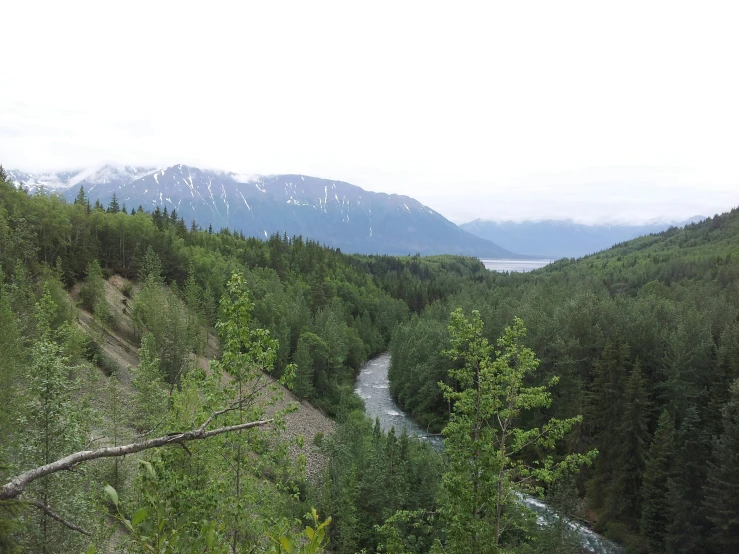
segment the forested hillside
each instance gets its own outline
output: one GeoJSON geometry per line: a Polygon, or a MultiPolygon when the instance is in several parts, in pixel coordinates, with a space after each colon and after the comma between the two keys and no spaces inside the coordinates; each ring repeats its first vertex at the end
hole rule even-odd
{"type": "Polygon", "coordinates": [[[564,260],[530,274],[489,274],[476,258],[359,256],[346,254],[299,237],[273,236],[264,241],[229,231],[206,232],[165,211],[126,213],[119,205],[91,206],[82,190],[73,204],[53,195],[28,195],[1,178],[0,193],[0,552],[220,552],[569,553],[582,549],[570,525],[541,526],[520,501],[522,493],[543,496],[551,506],[590,522],[633,552],[734,552],[738,549],[736,515],[739,390],[739,211],[634,241],[577,262],[564,260]],[[407,435],[386,434],[364,416],[362,400],[353,393],[357,370],[370,356],[391,350],[391,393],[430,432],[442,431],[448,445],[444,454],[407,435]],[[285,386],[337,422],[307,437],[285,432],[295,407],[284,401],[285,386]],[[305,442],[320,456],[306,458],[305,442]]]}
{"type": "Polygon", "coordinates": [[[439,430],[448,421],[449,405],[436,385],[440,380],[454,386],[447,373],[448,363],[436,346],[449,342],[448,315],[455,308],[480,311],[488,339],[496,338],[515,316],[523,319],[528,329],[528,344],[540,357],[539,380],[558,376],[551,406],[530,414],[532,424],[550,417],[564,418],[583,414],[583,421],[560,452],[583,452],[595,447],[600,452],[592,468],[580,474],[575,484],[588,503],[580,513],[600,530],[626,544],[629,552],[739,552],[739,457],[739,209],[695,224],[636,239],[582,260],[563,260],[530,274],[493,274],[411,317],[396,333],[392,341],[391,394],[423,424],[439,430]]]}
{"type": "Polygon", "coordinates": [[[477,259],[449,257],[405,258],[349,256],[299,237],[274,236],[265,242],[225,230],[215,233],[188,228],[182,219],[165,211],[127,213],[113,201],[107,208],[91,206],[83,190],[73,204],[53,195],[28,195],[1,178],[0,183],[0,380],[0,551],[51,552],[106,551],[114,547],[129,551],[194,552],[282,551],[291,540],[302,544],[300,552],[319,552],[330,534],[338,551],[347,552],[360,543],[374,551],[381,537],[374,528],[399,509],[432,510],[439,474],[439,455],[407,437],[380,438],[363,416],[361,399],[352,393],[357,369],[368,357],[387,348],[394,328],[411,314],[486,275],[477,259]],[[325,451],[324,458],[344,457],[355,484],[387,480],[382,508],[367,513],[363,498],[324,477],[298,453],[304,441],[325,451]],[[289,445],[282,432],[293,408],[281,401],[281,383],[289,384],[295,393],[337,419],[341,430],[334,438],[318,432],[289,445]],[[310,519],[312,539],[300,533],[302,515],[318,506],[321,519],[310,519]],[[393,462],[387,471],[383,463],[388,455],[393,462]],[[334,525],[320,526],[332,514],[334,525]],[[221,340],[214,352],[214,334],[221,340]]]}

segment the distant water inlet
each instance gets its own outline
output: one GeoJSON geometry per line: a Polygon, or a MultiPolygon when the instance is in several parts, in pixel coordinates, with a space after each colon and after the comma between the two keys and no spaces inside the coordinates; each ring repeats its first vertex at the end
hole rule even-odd
{"type": "MultiPolygon", "coordinates": [[[[388,371],[391,358],[387,353],[368,361],[361,369],[354,392],[364,400],[366,413],[373,419],[379,419],[381,427],[385,432],[394,426],[397,434],[404,430],[410,435],[420,436],[423,440],[427,440],[439,448],[443,448],[443,440],[438,436],[428,437],[427,432],[411,420],[395,403],[389,393],[388,371]]],[[[576,521],[565,518],[565,522],[578,536],[584,551],[596,554],[617,554],[621,552],[619,547],[576,521]]],[[[521,495],[522,503],[537,513],[539,524],[544,525],[552,524],[559,520],[559,516],[539,500],[526,495],[521,495]]]]}
{"type": "Polygon", "coordinates": [[[480,261],[484,264],[485,268],[491,271],[502,272],[526,272],[541,268],[553,262],[555,260],[544,259],[522,260],[496,259],[482,259],[481,257],[480,261]]]}

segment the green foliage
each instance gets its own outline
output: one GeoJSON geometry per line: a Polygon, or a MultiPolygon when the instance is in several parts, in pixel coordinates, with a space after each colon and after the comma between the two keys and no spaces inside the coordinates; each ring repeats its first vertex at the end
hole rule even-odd
{"type": "Polygon", "coordinates": [[[134,300],[133,311],[134,324],[139,334],[149,332],[153,337],[160,368],[167,383],[174,385],[180,383],[183,375],[188,369],[189,354],[197,349],[201,337],[198,326],[192,323],[192,313],[175,292],[164,287],[157,276],[155,255],[148,257],[147,264],[154,267],[147,276],[139,293],[134,300]]]}
{"type": "Polygon", "coordinates": [[[133,297],[134,289],[133,285],[130,281],[126,281],[123,286],[122,291],[122,295],[123,293],[124,297],[129,298],[129,299],[133,297]]]}
{"type": "MultiPolygon", "coordinates": [[[[272,237],[266,242],[229,231],[189,232],[179,216],[140,210],[134,216],[91,208],[83,189],[74,205],[56,197],[21,193],[0,176],[0,337],[0,397],[0,441],[14,470],[28,466],[38,419],[24,429],[32,403],[30,368],[57,367],[70,413],[86,414],[81,422],[98,430],[103,417],[87,417],[86,397],[96,387],[93,373],[80,367],[80,340],[70,323],[73,314],[64,290],[89,274],[88,266],[97,259],[103,275],[119,274],[151,285],[139,300],[136,320],[139,337],[154,332],[154,356],[160,359],[162,379],[170,379],[161,426],[168,433],[199,422],[228,396],[208,374],[188,370],[191,351],[202,351],[205,335],[201,321],[212,328],[218,318],[218,303],[234,270],[241,273],[252,292],[251,330],[263,329],[278,341],[270,367],[275,377],[293,378],[296,391],[330,413],[351,421],[362,404],[352,394],[354,373],[364,357],[392,348],[391,393],[424,426],[437,431],[446,425],[454,407],[437,386],[439,380],[458,392],[458,382],[447,374],[449,363],[437,350],[448,339],[447,318],[452,308],[479,309],[485,338],[493,343],[516,314],[528,323],[527,343],[540,357],[539,369],[527,377],[526,387],[542,386],[560,378],[550,390],[551,406],[522,411],[515,425],[523,430],[541,428],[553,417],[563,421],[585,412],[586,418],[552,452],[554,461],[596,447],[601,451],[594,469],[574,477],[577,492],[588,491],[588,503],[600,526],[635,550],[642,546],[634,520],[658,502],[668,522],[657,526],[665,551],[735,551],[731,498],[733,470],[731,383],[739,377],[739,213],[738,209],[692,226],[634,240],[581,260],[562,260],[530,275],[489,274],[475,258],[431,257],[348,256],[299,237],[272,237]],[[641,448],[657,435],[659,414],[667,409],[672,417],[673,454],[662,494],[648,501],[650,455],[641,448]],[[51,301],[46,319],[37,319],[37,304],[47,291],[51,301]],[[39,344],[48,345],[44,365],[39,344]]],[[[274,435],[245,433],[238,441],[231,438],[192,447],[192,456],[183,449],[167,449],[151,460],[161,466],[159,488],[174,508],[192,510],[198,521],[211,521],[216,513],[226,529],[237,529],[238,542],[269,546],[266,534],[285,513],[303,514],[283,493],[298,494],[293,470],[283,456],[284,448],[274,435]]],[[[379,475],[352,461],[326,485],[328,502],[320,511],[338,516],[330,527],[336,549],[369,548],[402,536],[398,550],[427,551],[442,521],[430,519],[436,508],[428,498],[412,507],[396,501],[399,517],[362,508],[365,491],[356,485],[379,475]]],[[[95,471],[49,479],[52,507],[86,526],[91,523],[82,494],[55,496],[61,492],[99,490],[95,471]]],[[[22,511],[26,530],[16,535],[26,547],[40,535],[44,519],[40,513],[22,511]]],[[[542,548],[542,541],[511,534],[505,536],[529,553],[542,548]]],[[[349,447],[350,439],[340,443],[347,460],[370,459],[367,449],[349,447]]],[[[56,522],[47,521],[48,529],[63,538],[55,547],[77,544],[56,522]]],[[[542,458],[543,448],[529,447],[517,458],[527,464],[542,458]]],[[[435,489],[430,481],[411,485],[424,493],[435,489]]],[[[102,302],[95,319],[105,320],[102,302]]],[[[239,422],[233,412],[224,421],[239,422]]]]}
{"type": "Polygon", "coordinates": [[[642,479],[646,463],[649,436],[648,427],[650,404],[646,390],[646,386],[638,360],[634,365],[625,387],[625,401],[623,417],[616,430],[618,434],[617,441],[621,449],[614,453],[616,470],[613,476],[616,482],[608,498],[608,508],[616,519],[627,523],[634,529],[638,528],[640,517],[642,479]]]}
{"type": "Polygon", "coordinates": [[[666,529],[668,522],[668,505],[667,501],[668,483],[671,476],[672,461],[675,447],[674,440],[674,425],[671,415],[665,410],[660,417],[659,422],[650,446],[644,474],[642,493],[644,498],[641,521],[641,532],[649,541],[651,552],[664,552],[666,529]]]}
{"type": "Polygon", "coordinates": [[[729,399],[723,410],[722,419],[723,427],[721,435],[715,440],[714,449],[715,461],[708,465],[708,485],[706,493],[705,505],[708,511],[708,517],[713,525],[710,536],[710,544],[713,552],[722,553],[736,552],[739,547],[739,521],[737,517],[739,510],[739,379],[731,385],[729,399]]]}
{"type": "Polygon", "coordinates": [[[523,411],[550,407],[551,395],[547,389],[557,383],[557,377],[550,379],[548,386],[531,387],[526,384],[539,365],[533,352],[522,344],[526,331],[521,320],[516,318],[512,327],[506,328],[495,349],[483,335],[483,323],[479,312],[473,311],[470,322],[459,308],[452,313],[449,328],[451,346],[444,354],[461,365],[448,371],[456,386],[439,383],[445,397],[454,406],[450,421],[444,429],[449,466],[443,478],[443,503],[440,511],[445,525],[446,548],[456,552],[498,552],[510,537],[529,533],[530,522],[523,518],[518,498],[522,492],[540,492],[542,487],[591,463],[597,452],[593,451],[586,454],[570,454],[557,461],[548,455],[529,461],[522,457],[527,449],[550,450],[583,419],[579,416],[563,420],[551,419],[540,427],[526,429],[516,426],[523,411]]]}
{"type": "Polygon", "coordinates": [[[541,425],[551,416],[564,419],[583,413],[584,419],[557,449],[557,455],[599,449],[593,470],[586,470],[575,480],[579,494],[587,491],[588,517],[596,517],[596,526],[636,550],[647,547],[639,534],[641,513],[647,498],[643,487],[648,445],[657,428],[660,414],[668,409],[678,437],[684,426],[697,425],[691,449],[677,439],[674,466],[668,479],[668,527],[664,541],[668,551],[695,550],[711,551],[712,534],[722,534],[707,522],[708,505],[702,508],[709,483],[706,468],[718,443],[709,438],[723,434],[723,409],[728,403],[731,383],[739,377],[739,295],[735,286],[739,278],[739,209],[698,224],[630,241],[581,260],[561,260],[541,270],[526,274],[490,274],[478,281],[463,280],[457,290],[396,329],[392,345],[391,392],[401,406],[426,427],[441,429],[449,417],[451,404],[429,390],[440,381],[456,386],[444,373],[444,359],[429,345],[440,342],[447,313],[458,306],[479,310],[485,325],[483,333],[490,342],[504,330],[506,323],[518,314],[527,322],[529,346],[540,356],[540,366],[530,385],[542,385],[555,375],[560,379],[552,390],[552,407],[522,414],[522,425],[541,425]],[[641,379],[635,378],[636,359],[641,379]]]}
{"type": "Polygon", "coordinates": [[[16,501],[0,501],[0,554],[15,554],[21,551],[18,543],[14,535],[18,528],[16,519],[20,511],[20,504],[16,501]]]}
{"type": "Polygon", "coordinates": [[[17,395],[22,365],[25,359],[20,331],[20,325],[12,311],[7,295],[0,286],[0,337],[2,337],[2,350],[0,354],[0,363],[2,367],[0,374],[0,429],[5,430],[4,437],[0,438],[0,453],[7,442],[12,428],[11,424],[20,408],[17,404],[17,395]]]}
{"type": "Polygon", "coordinates": [[[676,436],[676,447],[673,462],[672,477],[668,480],[667,509],[667,523],[665,541],[665,550],[670,554],[684,552],[699,552],[706,551],[703,531],[710,527],[706,518],[706,511],[702,505],[705,497],[703,485],[706,481],[708,456],[710,452],[710,442],[695,407],[690,407],[681,423],[676,436]]]}
{"type": "Polygon", "coordinates": [[[142,494],[146,504],[132,512],[133,516],[127,517],[129,511],[125,509],[115,488],[109,485],[104,487],[105,495],[115,511],[116,518],[128,534],[126,551],[156,554],[180,554],[192,552],[199,552],[217,554],[227,554],[229,550],[224,539],[213,522],[196,520],[189,512],[173,511],[172,507],[161,493],[158,478],[154,468],[149,462],[142,461],[145,471],[142,480],[142,494]]]}
{"type": "Polygon", "coordinates": [[[274,547],[271,551],[274,554],[319,554],[324,552],[324,547],[328,545],[327,529],[331,521],[330,517],[321,522],[315,509],[312,509],[311,514],[306,514],[306,518],[313,522],[313,526],[306,526],[304,534],[307,539],[305,543],[298,543],[295,538],[288,534],[286,529],[282,529],[279,533],[275,534],[269,533],[268,536],[273,543],[274,547]]]}
{"type": "Polygon", "coordinates": [[[97,260],[93,260],[88,264],[87,271],[87,276],[84,283],[80,289],[79,296],[81,306],[88,312],[93,313],[97,306],[105,300],[105,283],[102,271],[97,260]]]}
{"type": "Polygon", "coordinates": [[[137,368],[131,370],[132,374],[131,383],[133,390],[131,410],[131,421],[139,434],[150,434],[160,427],[167,412],[169,402],[166,385],[160,367],[159,359],[156,354],[156,345],[154,337],[151,333],[146,333],[142,339],[139,355],[140,362],[137,368]]]}
{"type": "MultiPolygon", "coordinates": [[[[52,329],[55,308],[48,288],[36,305],[36,322],[37,336],[32,346],[30,363],[24,377],[26,385],[21,409],[18,414],[18,441],[14,446],[17,450],[14,457],[21,468],[26,469],[49,463],[71,452],[83,448],[90,431],[89,406],[86,401],[86,387],[90,382],[83,366],[74,363],[70,340],[75,340],[74,334],[66,327],[52,329]]],[[[81,476],[70,472],[49,475],[33,483],[26,493],[46,505],[63,506],[62,516],[84,521],[90,517],[90,507],[83,504],[84,488],[81,476]]],[[[29,524],[24,527],[22,543],[29,551],[40,552],[72,548],[80,543],[80,535],[58,524],[48,521],[45,515],[34,510],[23,515],[29,524]]]]}
{"type": "Polygon", "coordinates": [[[329,458],[318,500],[320,511],[332,514],[332,524],[330,530],[332,551],[347,554],[361,551],[376,552],[381,543],[392,542],[398,533],[402,533],[404,542],[411,543],[421,552],[428,552],[436,535],[436,529],[428,525],[415,526],[414,522],[406,522],[400,515],[388,522],[397,512],[418,512],[429,514],[434,511],[441,473],[441,457],[427,445],[403,433],[398,437],[394,430],[383,434],[377,421],[372,427],[361,411],[345,413],[336,433],[321,442],[329,458]]]}

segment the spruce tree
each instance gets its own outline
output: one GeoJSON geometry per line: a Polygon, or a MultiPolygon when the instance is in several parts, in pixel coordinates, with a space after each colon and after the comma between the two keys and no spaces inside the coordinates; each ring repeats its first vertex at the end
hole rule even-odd
{"type": "Polygon", "coordinates": [[[739,378],[731,384],[729,400],[725,406],[722,414],[723,432],[714,442],[714,460],[708,466],[708,484],[706,492],[705,505],[708,511],[708,518],[714,526],[711,535],[712,550],[717,553],[726,554],[739,552],[739,378]]]}
{"type": "MultiPolygon", "coordinates": [[[[59,342],[68,333],[63,329],[52,329],[55,307],[48,285],[36,306],[37,335],[31,350],[31,361],[25,375],[24,407],[19,416],[19,438],[16,456],[22,468],[31,468],[50,463],[69,453],[83,448],[90,432],[90,415],[81,402],[83,385],[90,386],[81,377],[82,367],[74,365],[65,352],[66,348],[59,342]]],[[[52,508],[66,519],[84,523],[89,505],[81,501],[85,491],[80,474],[63,472],[46,476],[34,482],[27,490],[27,497],[52,508]]],[[[27,513],[22,543],[29,552],[48,553],[81,550],[82,536],[53,520],[41,511],[35,510],[27,513]]]]}
{"type": "Polygon", "coordinates": [[[78,193],[74,201],[74,205],[79,205],[85,207],[89,207],[89,201],[82,185],[81,185],[78,193]]]}
{"type": "Polygon", "coordinates": [[[294,356],[294,363],[297,365],[295,377],[293,384],[293,391],[299,398],[312,398],[315,393],[314,384],[313,386],[314,376],[313,361],[310,350],[310,346],[306,340],[300,340],[294,356]]]}
{"type": "Polygon", "coordinates": [[[625,384],[627,379],[630,351],[629,346],[618,332],[613,340],[608,340],[594,371],[595,375],[591,390],[588,394],[588,406],[586,423],[592,430],[599,453],[595,463],[593,479],[589,485],[589,494],[592,504],[598,512],[598,523],[603,525],[615,519],[620,493],[615,487],[616,479],[616,461],[623,446],[619,443],[622,436],[620,427],[623,423],[625,384]]]}
{"type": "Polygon", "coordinates": [[[651,552],[658,553],[665,552],[665,538],[668,521],[667,510],[668,506],[667,497],[668,481],[672,474],[672,461],[674,453],[674,432],[673,418],[666,409],[660,417],[659,422],[650,446],[645,469],[642,490],[643,501],[641,519],[641,532],[648,540],[651,552]]]}
{"type": "Polygon", "coordinates": [[[696,408],[693,406],[688,409],[677,433],[673,477],[668,480],[667,511],[668,524],[666,530],[665,544],[668,554],[677,554],[687,552],[695,553],[704,552],[703,537],[708,526],[705,514],[705,510],[702,506],[706,476],[707,459],[710,453],[710,445],[696,408]]]}
{"type": "Polygon", "coordinates": [[[640,365],[637,359],[626,385],[624,417],[618,429],[619,437],[619,449],[615,466],[616,484],[613,495],[609,499],[613,504],[611,511],[619,521],[626,522],[634,528],[638,528],[641,508],[641,490],[643,474],[646,461],[649,437],[648,428],[650,405],[640,365]]]}
{"type": "Polygon", "coordinates": [[[109,213],[115,214],[119,213],[120,209],[119,203],[118,202],[116,193],[114,192],[112,196],[111,200],[108,206],[107,211],[109,213]]]}

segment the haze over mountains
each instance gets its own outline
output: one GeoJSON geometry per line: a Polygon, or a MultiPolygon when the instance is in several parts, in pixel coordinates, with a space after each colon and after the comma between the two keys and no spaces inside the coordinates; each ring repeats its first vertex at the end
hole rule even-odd
{"type": "Polygon", "coordinates": [[[477,236],[494,242],[509,250],[526,253],[538,257],[553,259],[564,258],[577,258],[607,249],[616,244],[641,236],[660,232],[672,227],[681,227],[704,220],[705,216],[695,216],[685,221],[651,221],[641,225],[610,225],[606,224],[590,225],[579,224],[569,220],[526,221],[521,222],[505,221],[487,221],[479,219],[459,225],[461,228],[477,236]]]}
{"type": "Polygon", "coordinates": [[[216,230],[227,227],[250,236],[265,238],[275,233],[303,236],[347,252],[404,255],[456,254],[492,258],[518,258],[522,257],[487,240],[466,232],[440,214],[408,196],[371,192],[345,182],[300,175],[247,176],[229,172],[208,170],[182,165],[161,168],[106,166],[99,168],[43,174],[31,174],[13,170],[8,171],[11,180],[32,192],[45,189],[61,194],[71,203],[83,185],[91,203],[98,201],[106,207],[115,193],[119,204],[131,210],[141,206],[149,212],[158,206],[177,213],[189,225],[193,218],[202,229],[211,225],[216,230]]]}

